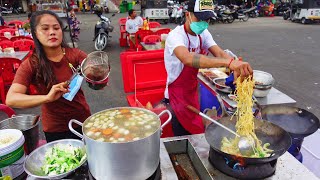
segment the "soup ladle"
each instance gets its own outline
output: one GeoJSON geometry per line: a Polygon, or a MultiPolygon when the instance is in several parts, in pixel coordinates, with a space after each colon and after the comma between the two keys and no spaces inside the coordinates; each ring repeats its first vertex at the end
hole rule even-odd
{"type": "Polygon", "coordinates": [[[246,156],[250,156],[250,155],[254,154],[254,152],[255,142],[251,140],[250,141],[247,137],[241,136],[229,128],[225,126],[217,121],[211,118],[194,107],[190,105],[187,105],[187,108],[191,111],[212,122],[228,131],[233,134],[240,139],[238,143],[238,147],[240,151],[241,154],[246,156]]]}

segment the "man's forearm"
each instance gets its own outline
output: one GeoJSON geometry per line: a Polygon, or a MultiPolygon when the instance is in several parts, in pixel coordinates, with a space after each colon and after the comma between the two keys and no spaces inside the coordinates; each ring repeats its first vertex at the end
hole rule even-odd
{"type": "Polygon", "coordinates": [[[202,55],[197,54],[193,54],[193,55],[191,58],[191,62],[189,65],[195,68],[205,68],[222,67],[227,67],[229,64],[231,60],[231,57],[229,56],[225,57],[227,58],[221,57],[210,57],[202,55]]]}

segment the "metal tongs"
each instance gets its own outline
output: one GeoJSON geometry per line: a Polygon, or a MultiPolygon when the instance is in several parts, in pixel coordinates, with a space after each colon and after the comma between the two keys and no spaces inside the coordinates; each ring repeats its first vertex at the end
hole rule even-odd
{"type": "Polygon", "coordinates": [[[218,122],[219,121],[214,120],[194,107],[190,105],[187,105],[187,108],[191,111],[212,122],[228,131],[241,139],[239,140],[238,144],[238,147],[242,155],[249,156],[253,154],[254,154],[255,141],[250,141],[247,137],[241,136],[229,128],[218,122]]]}

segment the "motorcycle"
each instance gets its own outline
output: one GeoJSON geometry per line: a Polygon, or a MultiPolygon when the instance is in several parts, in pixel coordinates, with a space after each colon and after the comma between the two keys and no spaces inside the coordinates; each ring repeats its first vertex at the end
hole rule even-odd
{"type": "Polygon", "coordinates": [[[213,24],[212,25],[216,23],[217,21],[218,23],[218,17],[216,12],[213,12],[213,18],[212,16],[209,20],[209,24],[213,24]]]}
{"type": "Polygon", "coordinates": [[[22,13],[22,7],[13,7],[12,10],[12,12],[18,15],[22,13]]]}
{"type": "Polygon", "coordinates": [[[289,6],[287,10],[283,12],[283,18],[284,20],[288,20],[290,17],[291,9],[289,6]]]}
{"type": "Polygon", "coordinates": [[[254,18],[258,17],[259,15],[259,11],[258,11],[256,6],[246,9],[244,9],[244,13],[248,13],[249,15],[249,17],[254,18]]]}
{"type": "Polygon", "coordinates": [[[216,6],[215,11],[214,11],[216,14],[217,20],[218,22],[227,23],[232,23],[234,20],[234,18],[232,14],[228,8],[226,6],[222,5],[223,6],[216,6]]]}
{"type": "Polygon", "coordinates": [[[284,13],[285,12],[289,9],[290,5],[289,3],[281,3],[280,5],[274,8],[274,14],[277,16],[282,16],[284,13]]]}
{"type": "Polygon", "coordinates": [[[240,6],[234,5],[230,5],[231,13],[232,14],[234,18],[233,18],[232,22],[235,20],[233,19],[238,19],[244,21],[244,22],[248,21],[249,17],[249,14],[243,10],[240,6]]]}
{"type": "Polygon", "coordinates": [[[184,8],[183,6],[179,4],[175,4],[172,9],[172,12],[169,18],[169,22],[173,23],[174,22],[175,24],[179,24],[181,25],[183,23],[184,19],[184,8]]]}
{"type": "MultiPolygon", "coordinates": [[[[101,51],[105,49],[108,43],[109,39],[112,37],[108,34],[112,32],[114,28],[111,24],[111,23],[110,19],[102,15],[98,15],[98,17],[101,19],[96,23],[95,27],[94,40],[95,44],[95,48],[97,51],[101,51]]],[[[114,14],[112,14],[112,17],[116,15],[114,14]]]]}

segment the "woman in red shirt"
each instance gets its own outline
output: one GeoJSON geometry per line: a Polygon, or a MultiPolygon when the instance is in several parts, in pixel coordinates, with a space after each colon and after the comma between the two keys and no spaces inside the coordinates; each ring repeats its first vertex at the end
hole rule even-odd
{"type": "MultiPolygon", "coordinates": [[[[32,16],[30,21],[31,27],[31,31],[35,44],[35,49],[32,56],[21,64],[15,76],[13,83],[8,92],[7,97],[6,104],[15,108],[28,108],[41,105],[43,130],[48,142],[60,139],[69,138],[77,138],[68,130],[68,122],[72,119],[76,119],[83,122],[91,113],[88,105],[85,99],[83,91],[80,89],[76,94],[72,101],[68,101],[61,96],[69,91],[67,82],[72,76],[73,72],[69,65],[70,62],[74,67],[78,67],[87,56],[83,51],[76,49],[67,47],[63,40],[62,23],[58,16],[54,13],[50,11],[37,11],[32,16]],[[38,95],[27,95],[28,88],[31,84],[37,87],[38,95]]],[[[81,131],[80,126],[76,130],[81,131]]]]}

